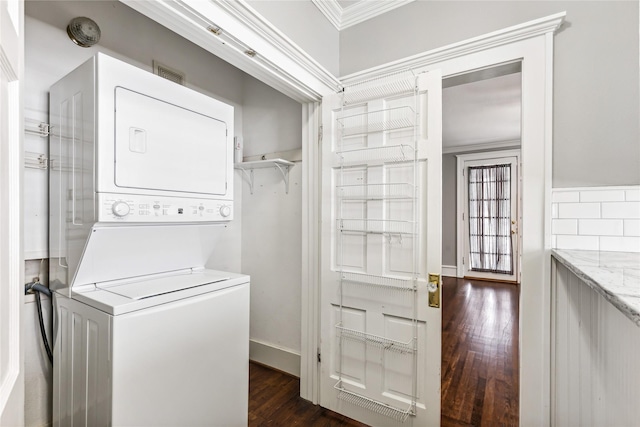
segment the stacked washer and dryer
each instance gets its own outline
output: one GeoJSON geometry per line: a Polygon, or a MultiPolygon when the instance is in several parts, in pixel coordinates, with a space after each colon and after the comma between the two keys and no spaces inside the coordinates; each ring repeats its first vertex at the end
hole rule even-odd
{"type": "Polygon", "coordinates": [[[233,107],[103,54],[98,54],[55,84],[50,91],[50,118],[53,130],[50,145],[50,288],[54,291],[54,365],[53,412],[54,426],[247,426],[248,391],[249,303],[249,276],[206,269],[206,265],[226,224],[233,218],[233,107]]]}

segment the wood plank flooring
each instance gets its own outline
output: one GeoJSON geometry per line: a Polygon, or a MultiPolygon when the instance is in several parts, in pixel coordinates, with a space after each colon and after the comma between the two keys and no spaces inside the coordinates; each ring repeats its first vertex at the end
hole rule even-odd
{"type": "Polygon", "coordinates": [[[442,400],[441,423],[442,427],[455,426],[517,426],[519,409],[518,391],[519,387],[518,378],[518,312],[519,286],[510,284],[450,278],[444,278],[443,289],[442,381],[442,400]]]}
{"type": "MultiPolygon", "coordinates": [[[[518,393],[518,286],[514,285],[461,279],[444,278],[443,291],[442,380],[442,427],[465,426],[517,426],[519,406],[518,393]]],[[[367,427],[362,424],[317,406],[299,397],[299,379],[289,375],[251,362],[250,371],[249,427],[282,426],[326,427],[343,426],[367,427]]]]}
{"type": "Polygon", "coordinates": [[[299,379],[288,374],[254,363],[250,363],[249,402],[249,427],[287,427],[291,426],[312,427],[332,427],[341,426],[366,427],[366,425],[315,405],[299,397],[300,383],[299,379]]]}

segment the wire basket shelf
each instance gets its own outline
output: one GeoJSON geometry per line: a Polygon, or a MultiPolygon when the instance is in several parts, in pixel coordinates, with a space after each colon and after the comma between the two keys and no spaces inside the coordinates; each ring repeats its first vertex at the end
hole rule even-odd
{"type": "Polygon", "coordinates": [[[413,234],[413,221],[393,220],[371,219],[338,219],[338,229],[341,231],[346,231],[367,233],[374,234],[393,234],[406,235],[413,234]]]}
{"type": "Polygon", "coordinates": [[[404,129],[413,127],[415,123],[415,112],[411,107],[407,106],[398,107],[358,114],[343,117],[337,119],[338,127],[341,131],[342,137],[346,137],[371,133],[404,129]]]}
{"type": "Polygon", "coordinates": [[[413,161],[415,156],[415,150],[411,145],[405,144],[392,145],[368,148],[361,148],[334,152],[338,157],[339,162],[345,165],[372,164],[390,162],[388,163],[413,161]]]}
{"type": "Polygon", "coordinates": [[[360,342],[378,347],[393,352],[403,354],[410,354],[414,352],[413,343],[413,339],[411,339],[407,342],[403,342],[351,329],[343,327],[338,324],[334,326],[339,331],[342,338],[360,342]]]}
{"type": "Polygon", "coordinates": [[[376,200],[399,199],[412,199],[415,197],[414,186],[408,183],[384,183],[380,184],[374,184],[342,185],[336,186],[338,197],[344,200],[376,200]]]}
{"type": "Polygon", "coordinates": [[[375,78],[358,83],[345,87],[343,95],[343,102],[344,106],[357,104],[376,99],[382,99],[405,94],[412,94],[415,90],[415,76],[412,71],[404,71],[397,73],[375,78]]]}
{"type": "Polygon", "coordinates": [[[345,282],[375,286],[406,291],[411,291],[415,290],[413,280],[409,279],[397,278],[386,276],[382,276],[349,272],[341,272],[341,280],[345,282]]]}
{"type": "Polygon", "coordinates": [[[409,415],[414,415],[411,405],[405,410],[400,409],[385,403],[377,401],[368,397],[362,395],[345,389],[342,385],[342,381],[338,381],[333,387],[338,391],[338,398],[354,405],[362,407],[379,414],[393,419],[400,422],[404,422],[408,419],[409,415]]]}

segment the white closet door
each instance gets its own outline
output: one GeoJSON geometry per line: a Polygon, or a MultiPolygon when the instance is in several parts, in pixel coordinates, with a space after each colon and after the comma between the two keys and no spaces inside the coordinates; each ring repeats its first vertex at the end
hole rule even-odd
{"type": "Polygon", "coordinates": [[[440,424],[441,308],[429,306],[428,276],[439,283],[441,268],[441,73],[436,71],[409,77],[410,92],[395,89],[407,81],[393,76],[375,82],[365,82],[323,100],[321,278],[320,405],[331,410],[373,426],[403,425],[422,426],[440,424]]]}

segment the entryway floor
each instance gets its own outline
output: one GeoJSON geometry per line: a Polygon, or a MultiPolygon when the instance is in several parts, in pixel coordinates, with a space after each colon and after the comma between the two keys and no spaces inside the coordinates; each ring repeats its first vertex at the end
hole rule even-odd
{"type": "Polygon", "coordinates": [[[442,383],[441,426],[517,426],[519,413],[519,362],[518,349],[519,285],[444,277],[443,283],[442,383]]]}

